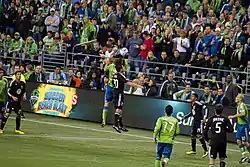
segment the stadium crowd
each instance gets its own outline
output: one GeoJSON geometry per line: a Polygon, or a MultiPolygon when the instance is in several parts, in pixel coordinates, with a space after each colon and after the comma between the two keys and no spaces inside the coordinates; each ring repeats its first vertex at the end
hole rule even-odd
{"type": "MultiPolygon", "coordinates": [[[[5,71],[7,75],[13,74],[17,66],[24,72],[26,80],[37,81],[46,81],[40,65],[41,59],[41,51],[45,46],[47,52],[53,56],[53,52],[64,46],[67,52],[73,55],[80,52],[85,54],[96,55],[96,57],[88,57],[88,64],[91,66],[83,82],[81,78],[84,72],[83,69],[62,71],[61,67],[57,67],[46,80],[64,80],[71,86],[92,88],[93,89],[103,89],[103,71],[99,67],[103,65],[102,60],[106,57],[122,57],[128,60],[128,66],[131,71],[159,74],[165,73],[168,77],[165,84],[169,82],[171,75],[180,76],[190,66],[237,71],[245,71],[250,59],[250,0],[244,0],[157,0],[146,1],[142,0],[81,0],[66,1],[38,0],[1,0],[0,6],[1,58],[0,66],[7,67],[5,71]],[[128,54],[120,54],[127,47],[128,54]],[[17,61],[16,57],[25,58],[17,61]],[[35,64],[35,72],[31,72],[35,64]]],[[[247,77],[236,73],[228,77],[229,72],[208,72],[208,70],[192,69],[188,75],[197,74],[199,78],[203,74],[209,79],[215,76],[218,80],[226,76],[228,81],[223,86],[215,84],[203,85],[203,89],[213,89],[215,94],[223,95],[223,91],[228,93],[228,86],[232,81],[232,77],[239,83],[247,77]]],[[[134,82],[146,84],[147,90],[129,90],[135,94],[143,94],[154,96],[159,94],[156,85],[156,81],[164,81],[157,77],[151,78],[141,73],[134,82]]],[[[188,100],[188,96],[183,96],[187,93],[174,94],[178,91],[166,93],[164,83],[160,91],[160,97],[188,100]]],[[[223,100],[214,97],[209,103],[223,103],[223,100]]],[[[68,59],[81,60],[87,57],[77,55],[68,59]]],[[[232,104],[234,100],[230,94],[225,103],[232,104]]],[[[232,84],[233,98],[236,97],[236,86],[232,84]]],[[[188,83],[185,90],[191,90],[188,83]]],[[[129,74],[130,80],[136,77],[129,74]]]]}

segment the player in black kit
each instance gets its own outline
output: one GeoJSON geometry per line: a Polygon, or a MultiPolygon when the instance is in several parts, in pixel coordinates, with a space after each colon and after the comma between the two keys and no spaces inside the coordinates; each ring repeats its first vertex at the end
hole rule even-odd
{"type": "Polygon", "coordinates": [[[214,167],[215,163],[215,159],[217,158],[217,153],[219,153],[220,163],[220,167],[225,167],[225,161],[224,161],[226,157],[227,137],[227,133],[232,133],[233,131],[233,127],[231,123],[228,118],[222,115],[223,110],[223,106],[221,104],[217,104],[215,107],[216,111],[215,115],[209,118],[206,125],[203,135],[206,141],[209,141],[208,134],[209,129],[211,131],[211,135],[209,145],[210,143],[210,149],[209,153],[210,157],[209,163],[209,167],[214,167]]]}
{"type": "Polygon", "coordinates": [[[8,101],[6,105],[6,110],[4,114],[4,118],[3,116],[1,122],[1,126],[0,128],[2,132],[9,117],[13,109],[16,114],[16,128],[15,133],[20,134],[24,134],[24,132],[20,130],[21,118],[21,103],[22,97],[25,101],[26,99],[25,83],[19,79],[21,79],[21,73],[22,72],[18,71],[16,72],[15,73],[16,79],[12,81],[11,82],[8,89],[8,101]]]}
{"type": "Polygon", "coordinates": [[[191,112],[187,115],[183,117],[182,121],[192,116],[194,117],[193,123],[191,135],[191,140],[192,150],[185,153],[188,155],[196,154],[196,138],[199,138],[200,143],[201,143],[204,150],[204,154],[203,154],[202,158],[204,158],[208,155],[208,151],[205,140],[204,139],[202,136],[203,131],[205,122],[206,118],[207,120],[208,111],[207,107],[201,103],[197,101],[198,97],[198,96],[195,92],[191,97],[191,104],[192,104],[191,108],[191,112]]]}
{"type": "Polygon", "coordinates": [[[113,96],[113,101],[115,109],[115,122],[113,126],[114,129],[119,133],[121,133],[121,130],[127,132],[125,131],[129,131],[124,127],[122,119],[122,109],[124,105],[124,88],[126,83],[129,86],[135,87],[138,88],[138,87],[142,88],[143,87],[132,82],[127,81],[127,80],[123,72],[124,70],[123,65],[120,64],[116,65],[116,66],[117,73],[113,76],[114,89],[113,96]]]}

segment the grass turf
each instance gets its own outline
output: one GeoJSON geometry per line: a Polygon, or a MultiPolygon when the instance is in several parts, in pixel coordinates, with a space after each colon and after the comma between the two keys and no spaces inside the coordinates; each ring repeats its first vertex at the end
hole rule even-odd
{"type": "MultiPolygon", "coordinates": [[[[32,114],[26,114],[27,119],[22,121],[22,128],[26,134],[22,136],[14,134],[15,120],[9,119],[4,134],[0,136],[0,164],[4,167],[57,167],[101,167],[153,167],[155,158],[155,145],[152,141],[152,132],[143,130],[133,129],[126,133],[118,134],[114,132],[111,126],[106,126],[105,128],[101,128],[99,124],[73,120],[69,120],[58,118],[32,114]]],[[[203,159],[201,158],[202,152],[201,147],[197,145],[198,151],[197,155],[191,156],[184,155],[190,148],[189,143],[191,138],[184,136],[177,136],[173,152],[169,166],[174,167],[204,167],[208,166],[208,158],[203,159]]],[[[248,164],[240,165],[238,162],[240,155],[237,146],[233,144],[229,144],[228,158],[227,161],[229,167],[237,167],[248,166],[248,164]]]]}

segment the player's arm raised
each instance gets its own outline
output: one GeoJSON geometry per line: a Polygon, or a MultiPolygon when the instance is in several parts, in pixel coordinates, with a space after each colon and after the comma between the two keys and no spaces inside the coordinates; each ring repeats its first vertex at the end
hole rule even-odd
{"type": "Polygon", "coordinates": [[[156,125],[154,129],[153,138],[154,142],[157,142],[157,137],[161,129],[162,124],[161,119],[162,118],[158,118],[157,123],[156,121],[156,125]]]}
{"type": "Polygon", "coordinates": [[[127,84],[129,86],[137,88],[143,88],[143,86],[137,84],[130,81],[128,81],[127,84]]]}

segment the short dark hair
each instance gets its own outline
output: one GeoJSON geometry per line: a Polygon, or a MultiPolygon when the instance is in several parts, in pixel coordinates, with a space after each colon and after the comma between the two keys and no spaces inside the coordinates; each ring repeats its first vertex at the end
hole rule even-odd
{"type": "Polygon", "coordinates": [[[21,71],[19,70],[15,72],[15,76],[16,75],[19,73],[21,73],[21,71]]]}
{"type": "Polygon", "coordinates": [[[195,96],[198,100],[198,94],[197,93],[193,93],[192,96],[195,96]]]}
{"type": "Polygon", "coordinates": [[[217,111],[215,111],[217,115],[221,115],[223,111],[223,105],[222,104],[218,104],[215,106],[215,110],[217,111]]]}
{"type": "Polygon", "coordinates": [[[120,72],[123,67],[121,66],[123,65],[117,65],[116,68],[117,72],[120,72]]]}
{"type": "Polygon", "coordinates": [[[167,105],[165,108],[165,113],[168,115],[166,116],[171,116],[173,112],[173,107],[171,105],[167,105]]]}

